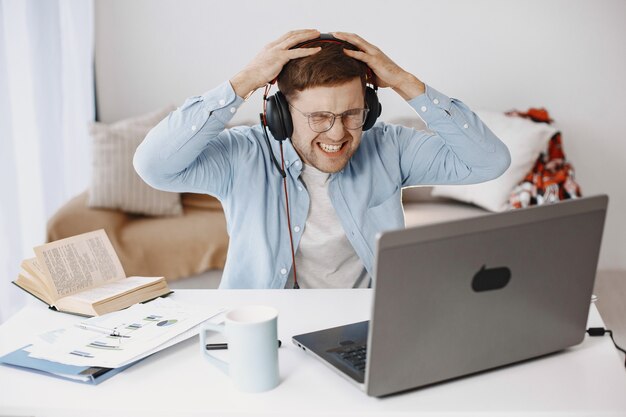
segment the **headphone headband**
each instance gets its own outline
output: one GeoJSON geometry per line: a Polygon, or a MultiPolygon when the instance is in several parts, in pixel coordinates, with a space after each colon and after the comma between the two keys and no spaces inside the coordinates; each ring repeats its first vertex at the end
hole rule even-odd
{"type": "MultiPolygon", "coordinates": [[[[290,48],[291,49],[296,49],[308,46],[309,45],[319,43],[333,43],[337,44],[342,45],[347,49],[355,51],[361,51],[356,46],[346,41],[337,38],[332,35],[327,33],[323,33],[317,38],[308,40],[300,43],[290,48]]],[[[373,71],[369,68],[366,64],[366,83],[370,84],[376,88],[377,87],[373,80],[374,80],[373,71]]],[[[278,77],[272,81],[271,84],[274,84],[278,77]]]]}
{"type": "Polygon", "coordinates": [[[360,51],[356,46],[346,41],[337,38],[330,34],[323,33],[325,34],[321,34],[318,38],[313,39],[302,42],[290,48],[291,49],[296,49],[301,48],[313,43],[331,43],[342,44],[348,49],[356,51],[360,51]]]}

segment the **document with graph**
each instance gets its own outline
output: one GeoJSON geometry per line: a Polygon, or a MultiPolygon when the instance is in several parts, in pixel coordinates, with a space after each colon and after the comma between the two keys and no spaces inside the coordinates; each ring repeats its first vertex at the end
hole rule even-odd
{"type": "Polygon", "coordinates": [[[172,300],[159,298],[148,303],[135,305],[125,310],[85,320],[73,326],[52,331],[41,335],[26,349],[31,357],[69,365],[82,366],[94,366],[112,368],[122,367],[197,334],[200,324],[220,314],[224,309],[213,306],[205,306],[183,305],[172,300]]]}

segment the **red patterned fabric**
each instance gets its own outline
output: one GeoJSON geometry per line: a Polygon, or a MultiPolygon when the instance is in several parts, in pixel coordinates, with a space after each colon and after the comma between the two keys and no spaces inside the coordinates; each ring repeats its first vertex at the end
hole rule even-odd
{"type": "MultiPolygon", "coordinates": [[[[563,150],[561,133],[557,132],[550,140],[546,150],[540,154],[534,166],[522,181],[511,192],[509,200],[509,208],[519,208],[548,203],[569,199],[577,198],[582,196],[579,184],[575,180],[575,172],[571,163],[567,161],[563,150]]],[[[527,118],[539,123],[552,123],[547,110],[532,108],[526,112],[512,111],[506,114],[527,118]]]]}

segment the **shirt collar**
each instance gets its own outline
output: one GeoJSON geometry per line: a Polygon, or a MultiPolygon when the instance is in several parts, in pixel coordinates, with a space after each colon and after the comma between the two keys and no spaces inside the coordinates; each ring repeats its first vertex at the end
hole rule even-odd
{"type": "MultiPolygon", "coordinates": [[[[303,162],[302,162],[300,157],[293,146],[290,139],[283,142],[283,150],[285,162],[285,168],[291,170],[292,166],[300,172],[302,170],[302,166],[303,162]]],[[[277,151],[280,152],[280,150],[277,151]]]]}
{"type": "MultiPolygon", "coordinates": [[[[283,151],[285,162],[285,169],[290,171],[294,171],[298,176],[302,173],[304,163],[296,151],[291,141],[291,139],[283,140],[283,151]]],[[[274,140],[276,155],[279,164],[281,163],[280,158],[280,146],[278,142],[274,140]]],[[[341,171],[331,174],[328,181],[332,181],[336,176],[342,173],[345,169],[345,166],[341,171]]]]}

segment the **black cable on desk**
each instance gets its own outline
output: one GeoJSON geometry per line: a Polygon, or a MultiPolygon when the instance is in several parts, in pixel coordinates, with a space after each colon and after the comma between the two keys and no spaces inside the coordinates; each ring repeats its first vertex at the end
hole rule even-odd
{"type": "MultiPolygon", "coordinates": [[[[618,345],[615,341],[614,339],[612,330],[609,330],[602,327],[594,327],[593,328],[589,328],[586,332],[591,336],[604,336],[606,332],[607,333],[609,334],[613,343],[617,349],[625,354],[626,354],[626,350],[618,345]]],[[[626,368],[626,359],[624,365],[626,368]]]]}

